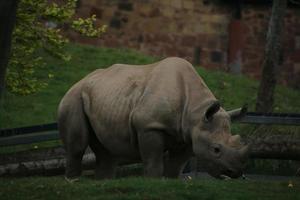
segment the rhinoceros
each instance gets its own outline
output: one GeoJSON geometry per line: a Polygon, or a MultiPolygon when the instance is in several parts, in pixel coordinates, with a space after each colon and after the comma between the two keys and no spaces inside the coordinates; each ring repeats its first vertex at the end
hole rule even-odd
{"type": "Polygon", "coordinates": [[[81,164],[83,155],[88,145],[96,156],[95,176],[99,178],[110,178],[114,177],[116,165],[121,162],[143,162],[145,176],[156,177],[178,177],[186,162],[193,156],[198,157],[206,167],[209,174],[217,178],[227,176],[235,178],[240,176],[247,156],[248,147],[242,144],[238,135],[231,135],[230,127],[231,117],[239,116],[239,112],[229,113],[222,108],[216,98],[189,62],[181,58],[171,57],[152,64],[144,65],[137,65],[115,64],[108,68],[94,71],[72,86],[62,99],[58,109],[58,123],[60,135],[66,151],[66,178],[74,178],[81,175],[81,164]]]}

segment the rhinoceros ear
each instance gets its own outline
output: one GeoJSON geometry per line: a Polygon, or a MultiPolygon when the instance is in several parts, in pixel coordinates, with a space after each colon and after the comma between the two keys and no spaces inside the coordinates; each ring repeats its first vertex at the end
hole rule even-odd
{"type": "Polygon", "coordinates": [[[246,104],[244,104],[242,108],[234,109],[236,110],[227,111],[227,112],[229,115],[231,119],[231,121],[239,120],[241,118],[246,114],[248,109],[248,105],[246,104]]]}
{"type": "Polygon", "coordinates": [[[217,112],[219,111],[220,107],[220,103],[217,101],[216,101],[212,103],[209,107],[205,113],[204,120],[204,121],[208,122],[212,120],[213,119],[213,115],[217,112]]]}

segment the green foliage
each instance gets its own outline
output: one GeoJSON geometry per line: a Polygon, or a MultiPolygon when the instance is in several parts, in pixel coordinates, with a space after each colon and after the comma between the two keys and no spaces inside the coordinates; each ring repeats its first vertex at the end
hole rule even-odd
{"type": "Polygon", "coordinates": [[[80,33],[90,37],[98,37],[102,34],[101,33],[105,32],[107,26],[105,26],[105,25],[97,29],[94,28],[93,24],[96,20],[96,15],[92,15],[90,18],[84,19],[80,18],[77,20],[73,21],[72,26],[72,28],[76,30],[80,33]]]}
{"type": "Polygon", "coordinates": [[[96,19],[96,15],[86,19],[74,19],[75,9],[77,0],[68,0],[60,1],[60,5],[54,2],[49,3],[47,0],[21,0],[18,7],[16,25],[13,35],[12,48],[12,54],[11,56],[6,80],[9,90],[15,93],[23,95],[34,93],[48,85],[47,84],[47,78],[52,78],[54,75],[47,71],[42,79],[36,76],[37,71],[38,71],[45,67],[43,59],[37,51],[44,50],[49,54],[65,61],[70,61],[71,55],[64,51],[64,46],[68,43],[68,39],[62,34],[61,27],[66,26],[70,26],[76,31],[85,36],[92,37],[99,37],[104,31],[105,33],[106,26],[102,26],[97,29],[94,25],[96,19]]]}

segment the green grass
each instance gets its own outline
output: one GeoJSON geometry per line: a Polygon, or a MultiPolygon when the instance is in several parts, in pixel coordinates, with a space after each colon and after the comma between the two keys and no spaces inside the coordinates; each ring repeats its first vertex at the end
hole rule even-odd
{"type": "MultiPolygon", "coordinates": [[[[250,110],[254,111],[256,102],[257,93],[259,82],[241,75],[234,75],[226,73],[219,71],[209,71],[202,68],[198,68],[198,72],[203,78],[209,87],[224,106],[228,110],[236,108],[243,105],[244,103],[248,104],[250,110]]],[[[300,94],[300,90],[294,90],[290,88],[282,86],[278,86],[276,89],[275,98],[274,112],[300,112],[300,100],[299,102],[300,94]]]]}
{"type": "Polygon", "coordinates": [[[187,181],[159,179],[133,178],[110,180],[106,180],[98,181],[86,178],[82,178],[77,182],[71,184],[67,182],[61,177],[33,177],[31,178],[8,179],[4,178],[0,178],[0,199],[21,200],[45,199],[46,200],[73,199],[87,199],[91,200],[96,199],[115,200],[120,199],[124,200],[129,199],[148,199],[146,200],[170,199],[175,200],[186,199],[197,200],[195,199],[212,200],[251,200],[255,199],[264,200],[293,200],[300,199],[300,182],[293,182],[294,188],[288,187],[288,182],[248,181],[237,180],[231,181],[205,180],[195,180],[187,181]]]}
{"type": "Polygon", "coordinates": [[[8,146],[0,148],[0,155],[3,154],[7,154],[20,152],[30,150],[28,149],[39,151],[40,149],[49,148],[60,146],[62,145],[62,144],[61,140],[51,140],[49,141],[39,142],[27,144],[22,144],[18,145],[8,146]]]}
{"type": "Polygon", "coordinates": [[[47,63],[45,68],[38,71],[39,75],[43,78],[50,70],[55,76],[53,79],[49,81],[49,86],[45,89],[33,95],[25,96],[19,96],[8,93],[5,94],[4,99],[0,106],[0,128],[17,127],[39,124],[52,122],[56,121],[56,111],[60,100],[67,90],[76,82],[89,73],[98,68],[107,67],[115,63],[130,63],[135,64],[150,63],[155,61],[155,59],[130,50],[119,49],[96,48],[91,46],[71,45],[66,48],[73,56],[72,60],[70,62],[66,62],[56,59],[48,57],[45,60],[47,63]]]}

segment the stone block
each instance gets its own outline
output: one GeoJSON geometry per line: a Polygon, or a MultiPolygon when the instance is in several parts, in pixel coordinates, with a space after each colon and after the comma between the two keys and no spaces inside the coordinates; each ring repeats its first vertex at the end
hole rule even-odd
{"type": "Polygon", "coordinates": [[[210,54],[210,59],[212,63],[222,63],[223,61],[223,53],[219,51],[212,51],[210,54]]]}
{"type": "Polygon", "coordinates": [[[201,63],[201,47],[197,46],[193,48],[194,52],[193,53],[193,64],[196,65],[200,65],[201,63]]]}
{"type": "Polygon", "coordinates": [[[179,56],[179,54],[178,49],[171,46],[166,46],[162,49],[165,49],[163,50],[165,55],[170,56],[179,56]]]}
{"type": "Polygon", "coordinates": [[[102,18],[102,20],[104,20],[108,21],[115,15],[116,9],[117,8],[111,7],[105,7],[105,9],[103,9],[102,18]]]}
{"type": "Polygon", "coordinates": [[[162,14],[161,13],[160,9],[156,7],[157,8],[152,8],[148,14],[148,17],[152,18],[153,17],[158,17],[162,14]]]}
{"type": "Polygon", "coordinates": [[[97,6],[98,2],[97,1],[99,0],[81,0],[80,2],[80,6],[97,6]]]}
{"type": "MultiPolygon", "coordinates": [[[[296,36],[295,37],[295,48],[296,50],[300,50],[300,35],[296,36]]],[[[299,28],[299,27],[298,26],[298,28],[299,28]]]]}
{"type": "Polygon", "coordinates": [[[215,33],[224,34],[228,32],[228,31],[227,27],[229,26],[224,26],[224,23],[222,22],[213,22],[209,24],[210,28],[209,26],[211,32],[215,33]]]}
{"type": "Polygon", "coordinates": [[[156,34],[155,39],[155,41],[165,43],[169,43],[169,44],[173,43],[174,40],[172,35],[170,34],[156,34]]]}
{"type": "Polygon", "coordinates": [[[182,0],[172,0],[170,3],[172,4],[170,5],[177,9],[182,9],[183,5],[182,0]]]}
{"type": "Polygon", "coordinates": [[[133,3],[132,3],[128,1],[122,1],[118,3],[118,9],[121,10],[128,11],[132,11],[133,9],[133,3]]]}
{"type": "Polygon", "coordinates": [[[147,43],[154,43],[155,39],[153,34],[151,34],[147,33],[142,36],[144,36],[143,39],[144,37],[144,42],[147,43]]]}
{"type": "Polygon", "coordinates": [[[139,15],[143,17],[148,17],[149,14],[153,8],[151,6],[143,5],[139,5],[141,6],[137,6],[136,9],[137,10],[139,15]]]}
{"type": "Polygon", "coordinates": [[[207,34],[205,43],[203,44],[205,44],[207,48],[211,49],[215,49],[219,48],[218,35],[214,34],[207,34]]]}
{"type": "Polygon", "coordinates": [[[196,34],[202,33],[206,33],[206,31],[207,27],[206,29],[207,24],[203,23],[196,23],[198,24],[194,24],[194,25],[191,29],[192,32],[196,34]]]}
{"type": "Polygon", "coordinates": [[[118,29],[120,29],[122,24],[121,23],[121,19],[117,17],[113,17],[110,22],[109,25],[110,23],[110,27],[118,29]]]}
{"type": "Polygon", "coordinates": [[[290,54],[290,59],[295,63],[300,63],[300,50],[298,50],[294,51],[294,52],[290,54]]]}
{"type": "Polygon", "coordinates": [[[184,9],[193,10],[194,8],[194,1],[192,0],[184,0],[183,3],[183,7],[184,9]]]}
{"type": "Polygon", "coordinates": [[[186,46],[184,47],[190,46],[194,46],[197,41],[197,37],[195,36],[190,35],[186,35],[182,37],[181,40],[181,46],[186,46]]]}
{"type": "Polygon", "coordinates": [[[300,76],[300,62],[298,63],[294,63],[293,70],[294,75],[295,74],[299,74],[300,76]]]}
{"type": "Polygon", "coordinates": [[[103,10],[99,8],[96,7],[92,7],[90,11],[90,16],[95,15],[96,15],[96,18],[101,19],[102,18],[103,10]]]}
{"type": "Polygon", "coordinates": [[[172,1],[174,0],[156,0],[157,2],[156,3],[160,4],[160,5],[168,7],[172,6],[172,1]]]}
{"type": "Polygon", "coordinates": [[[162,15],[167,16],[165,17],[173,18],[175,15],[175,9],[173,7],[167,6],[163,8],[162,11],[162,15]]]}
{"type": "Polygon", "coordinates": [[[229,18],[227,15],[219,15],[201,14],[199,18],[199,24],[197,30],[198,33],[220,34],[223,34],[228,32],[228,28],[229,18]],[[201,25],[201,29],[200,27],[201,25]]]}
{"type": "Polygon", "coordinates": [[[91,9],[89,6],[83,6],[79,9],[81,10],[78,10],[77,15],[78,15],[83,18],[85,18],[90,17],[90,13],[91,9]]]}

